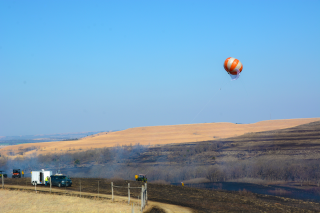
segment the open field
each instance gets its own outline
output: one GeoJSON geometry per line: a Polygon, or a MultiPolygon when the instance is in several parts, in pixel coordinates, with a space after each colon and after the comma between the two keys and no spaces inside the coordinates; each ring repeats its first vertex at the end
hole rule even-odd
{"type": "MultiPolygon", "coordinates": [[[[78,192],[64,191],[60,189],[52,189],[52,193],[50,195],[49,189],[42,187],[36,191],[34,191],[34,187],[9,186],[3,190],[0,190],[0,200],[1,198],[0,208],[5,212],[83,212],[101,212],[112,213],[116,212],[131,213],[132,209],[136,212],[140,212],[140,200],[131,198],[130,206],[127,201],[127,197],[121,196],[114,196],[114,201],[111,203],[111,195],[100,194],[83,192],[80,199],[80,193],[78,192]],[[16,202],[19,202],[18,206],[16,202]]],[[[150,213],[159,213],[163,212],[170,213],[193,213],[194,211],[190,208],[169,204],[152,201],[149,201],[143,212],[150,213]]]]}
{"type": "MultiPolygon", "coordinates": [[[[110,213],[119,212],[123,212],[131,213],[131,206],[124,203],[116,202],[118,203],[105,202],[101,200],[95,199],[84,199],[76,197],[45,194],[39,193],[22,191],[18,191],[0,190],[0,206],[1,212],[103,212],[110,213]]],[[[139,212],[139,207],[135,207],[135,212],[139,212]]]]}
{"type": "Polygon", "coordinates": [[[298,119],[276,120],[263,121],[252,124],[217,123],[208,123],[198,124],[163,126],[139,127],[111,133],[105,132],[83,138],[79,140],[39,143],[25,144],[3,147],[0,151],[1,154],[9,154],[14,155],[18,153],[22,153],[26,156],[50,153],[73,152],[95,148],[98,148],[140,144],[141,145],[160,145],[181,143],[207,141],[218,140],[242,135],[248,133],[252,133],[265,131],[269,131],[288,128],[320,120],[320,118],[310,118],[306,119],[298,119]]]}
{"type": "MultiPolygon", "coordinates": [[[[149,202],[149,206],[147,206],[146,210],[152,206],[156,206],[169,212],[187,212],[191,210],[195,212],[259,212],[320,212],[320,207],[319,203],[305,201],[279,197],[255,194],[247,191],[229,192],[218,190],[211,190],[186,187],[169,185],[148,184],[148,200],[154,202],[149,202]],[[167,206],[166,204],[176,205],[173,207],[167,206]],[[176,206],[181,206],[180,209],[176,206]]],[[[91,198],[99,206],[110,201],[110,196],[111,192],[110,183],[112,180],[108,179],[82,178],[73,178],[74,183],[72,187],[64,188],[53,187],[53,192],[60,195],[62,201],[68,199],[70,195],[75,196],[79,196],[80,182],[81,182],[83,197],[91,198]],[[100,186],[99,194],[101,201],[97,200],[97,184],[99,180],[100,186]],[[63,196],[66,194],[69,196],[63,196]]],[[[34,188],[30,183],[30,179],[9,179],[5,181],[14,185],[5,184],[5,187],[13,189],[20,189],[24,188],[35,195],[34,188]],[[28,184],[26,187],[26,181],[28,184]]],[[[117,188],[114,192],[117,196],[115,199],[116,203],[125,207],[127,193],[127,189],[123,188],[117,188]]],[[[118,186],[127,186],[128,182],[133,186],[138,186],[142,184],[133,181],[117,180],[113,180],[114,184],[118,186]]],[[[41,186],[37,186],[37,190],[41,193],[48,193],[49,187],[41,186]]],[[[135,191],[132,190],[131,199],[136,201],[139,194],[139,190],[135,191]]],[[[56,195],[50,195],[55,197],[53,201],[58,202],[60,196],[56,195]]],[[[76,201],[72,201],[76,205],[76,201]]],[[[49,202],[50,199],[45,199],[49,202]]]]}

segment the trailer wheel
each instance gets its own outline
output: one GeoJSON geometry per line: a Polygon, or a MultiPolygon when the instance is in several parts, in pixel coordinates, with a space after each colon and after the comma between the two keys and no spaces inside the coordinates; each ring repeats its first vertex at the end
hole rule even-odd
{"type": "Polygon", "coordinates": [[[61,183],[60,184],[59,182],[58,187],[61,187],[61,183]]]}

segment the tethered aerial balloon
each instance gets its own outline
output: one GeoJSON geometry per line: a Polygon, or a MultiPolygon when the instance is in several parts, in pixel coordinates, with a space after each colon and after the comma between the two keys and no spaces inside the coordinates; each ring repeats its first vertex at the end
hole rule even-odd
{"type": "Polygon", "coordinates": [[[241,71],[242,73],[243,66],[241,62],[237,59],[232,57],[230,57],[226,59],[224,63],[224,68],[228,73],[233,80],[235,80],[239,78],[241,71]]]}

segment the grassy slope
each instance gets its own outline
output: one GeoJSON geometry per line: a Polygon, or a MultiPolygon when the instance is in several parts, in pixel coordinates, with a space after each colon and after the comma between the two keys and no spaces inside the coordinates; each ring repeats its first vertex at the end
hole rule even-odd
{"type": "Polygon", "coordinates": [[[133,128],[121,131],[109,133],[101,133],[78,140],[74,141],[64,141],[56,142],[38,143],[10,146],[0,149],[0,154],[5,154],[11,151],[17,153],[22,150],[25,150],[31,147],[35,147],[30,151],[24,151],[24,155],[39,154],[44,154],[50,152],[65,152],[69,150],[74,151],[84,150],[92,148],[113,147],[119,145],[137,144],[146,145],[167,144],[214,140],[242,135],[248,133],[250,133],[288,128],[320,120],[320,118],[309,118],[307,119],[298,119],[276,120],[264,121],[252,124],[215,123],[194,124],[186,125],[159,126],[149,127],[143,127],[133,128]]]}
{"type": "MultiPolygon", "coordinates": [[[[185,143],[168,145],[160,147],[152,147],[137,160],[139,162],[152,162],[155,155],[160,156],[166,156],[163,158],[168,158],[172,157],[172,163],[184,161],[183,156],[190,157],[186,160],[201,162],[205,165],[214,163],[238,161],[244,160],[253,161],[265,160],[270,159],[274,160],[278,159],[289,160],[315,160],[320,159],[320,121],[310,123],[286,129],[252,133],[248,133],[240,136],[224,139],[215,140],[193,143],[185,143]],[[215,156],[215,160],[211,160],[210,156],[215,156]],[[196,153],[191,152],[196,148],[196,153]]],[[[161,163],[158,159],[157,163],[161,163]]]]}
{"type": "Polygon", "coordinates": [[[219,160],[225,162],[232,159],[251,161],[266,161],[270,160],[289,161],[293,162],[300,161],[320,160],[320,122],[313,122],[299,126],[281,130],[261,132],[259,133],[250,133],[237,137],[224,140],[227,145],[220,153],[221,157],[219,160]]]}

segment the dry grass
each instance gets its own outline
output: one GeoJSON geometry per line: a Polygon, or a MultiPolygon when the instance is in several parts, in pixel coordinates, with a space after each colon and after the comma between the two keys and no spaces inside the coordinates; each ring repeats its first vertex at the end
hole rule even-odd
{"type": "Polygon", "coordinates": [[[320,120],[320,118],[309,118],[307,119],[298,119],[276,120],[263,121],[252,124],[217,123],[209,123],[180,125],[158,126],[131,128],[123,131],[105,133],[106,132],[86,137],[80,140],[70,141],[36,143],[10,146],[0,149],[0,153],[4,154],[11,150],[16,153],[21,149],[25,149],[32,146],[40,147],[38,149],[26,152],[25,155],[41,154],[45,154],[49,152],[74,152],[80,149],[85,150],[93,148],[112,147],[119,145],[133,145],[137,144],[146,145],[161,145],[166,144],[181,143],[212,140],[237,136],[242,135],[246,133],[250,133],[288,128],[320,120]]]}
{"type": "MultiPolygon", "coordinates": [[[[127,204],[123,203],[113,203],[102,200],[87,199],[83,198],[65,196],[57,195],[43,194],[39,193],[39,194],[28,192],[22,191],[18,191],[0,190],[0,206],[1,212],[105,212],[109,213],[120,212],[131,212],[132,207],[127,204]]],[[[139,208],[137,205],[134,210],[139,213],[139,208]]]]}
{"type": "MultiPolygon", "coordinates": [[[[110,200],[102,199],[101,200],[94,198],[93,199],[87,198],[83,198],[54,194],[49,194],[44,191],[38,190],[38,193],[20,190],[16,187],[10,186],[19,190],[0,190],[0,206],[1,212],[102,212],[111,213],[118,212],[126,213],[132,212],[132,205],[127,205],[127,197],[115,196],[115,202],[112,204],[110,200]]],[[[152,212],[151,209],[155,207],[155,209],[161,209],[165,212],[170,213],[178,213],[182,212],[189,213],[194,212],[189,208],[183,207],[181,206],[162,203],[152,201],[148,201],[148,204],[143,212],[152,212]]],[[[134,204],[134,212],[140,212],[140,205],[136,203],[141,201],[132,198],[131,199],[134,204]]],[[[56,193],[62,190],[55,190],[56,193]]],[[[98,194],[91,194],[91,196],[98,194]]]]}

